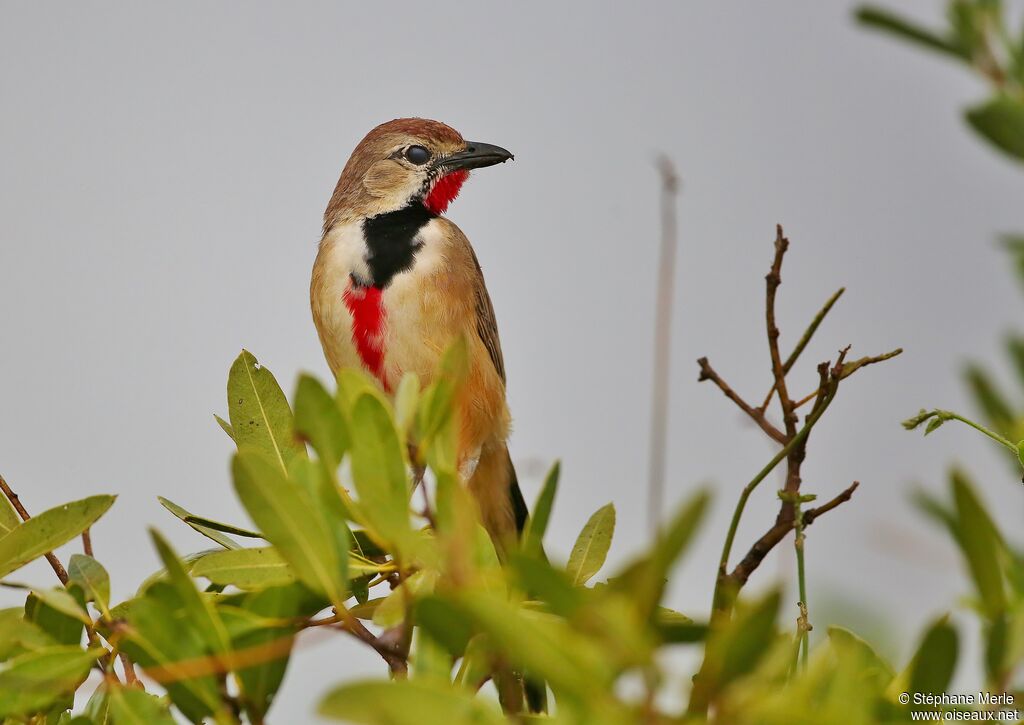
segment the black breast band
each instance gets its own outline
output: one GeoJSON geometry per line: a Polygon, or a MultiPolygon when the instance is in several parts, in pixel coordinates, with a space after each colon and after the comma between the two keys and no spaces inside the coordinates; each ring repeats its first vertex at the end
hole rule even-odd
{"type": "Polygon", "coordinates": [[[412,268],[416,252],[422,247],[422,243],[414,240],[422,227],[437,216],[417,201],[397,211],[389,212],[365,219],[363,223],[363,231],[368,249],[367,262],[372,278],[367,286],[386,287],[395,275],[412,268]]]}

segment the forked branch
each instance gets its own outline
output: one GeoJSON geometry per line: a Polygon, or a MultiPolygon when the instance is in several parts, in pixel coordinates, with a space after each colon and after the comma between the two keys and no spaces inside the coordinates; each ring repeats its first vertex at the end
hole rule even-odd
{"type": "MultiPolygon", "coordinates": [[[[890,359],[901,353],[902,349],[846,362],[848,348],[843,349],[834,363],[824,362],[818,366],[818,385],[811,393],[797,400],[790,397],[787,377],[824,319],[846,289],[842,287],[830,297],[814,316],[790,354],[784,360],[780,352],[780,332],[776,312],[777,293],[782,281],[782,269],[789,242],[778,225],[771,267],[765,279],[765,320],[773,383],[761,406],[752,406],[718,374],[705,357],[698,360],[701,381],[710,380],[772,440],[781,446],[781,450],[742,490],[720,558],[714,603],[715,614],[728,614],[736,594],[765,557],[794,527],[796,520],[796,503],[801,487],[801,467],[806,456],[809,434],[834,398],[842,381],[863,367],[890,359]],[[782,500],[775,522],[751,547],[739,563],[730,572],[729,560],[741,517],[750,494],[783,461],[787,462],[782,500]],[[773,398],[777,398],[783,422],[781,429],[767,418],[767,409],[773,398]],[[810,410],[801,426],[797,409],[812,402],[810,410]]],[[[856,487],[856,483],[821,507],[803,511],[803,526],[809,525],[814,519],[850,499],[856,487]]]]}

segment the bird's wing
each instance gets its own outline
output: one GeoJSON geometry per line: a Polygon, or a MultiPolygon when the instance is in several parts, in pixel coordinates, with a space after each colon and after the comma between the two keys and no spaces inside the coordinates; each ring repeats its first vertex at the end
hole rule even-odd
{"type": "Polygon", "coordinates": [[[505,369],[494,310],[485,285],[482,271],[475,253],[470,246],[473,262],[476,269],[475,294],[475,305],[477,321],[477,332],[488,352],[495,369],[504,384],[506,380],[505,369]]]}

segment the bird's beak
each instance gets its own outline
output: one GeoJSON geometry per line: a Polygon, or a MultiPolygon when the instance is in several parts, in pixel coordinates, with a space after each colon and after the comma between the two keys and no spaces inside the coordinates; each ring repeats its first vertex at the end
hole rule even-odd
{"type": "Polygon", "coordinates": [[[504,148],[491,144],[470,141],[464,150],[457,152],[439,160],[438,165],[442,167],[447,171],[475,169],[499,164],[514,158],[513,154],[504,148]]]}

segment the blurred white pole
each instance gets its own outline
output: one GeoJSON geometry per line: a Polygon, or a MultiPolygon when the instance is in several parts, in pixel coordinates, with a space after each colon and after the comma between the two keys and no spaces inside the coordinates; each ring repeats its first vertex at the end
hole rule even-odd
{"type": "Polygon", "coordinates": [[[671,316],[674,293],[677,238],[676,204],[679,182],[674,166],[668,156],[662,155],[656,161],[661,178],[661,236],[655,313],[654,366],[652,380],[651,437],[649,468],[648,522],[652,535],[656,535],[661,519],[664,502],[669,391],[669,371],[671,344],[671,316]]]}

